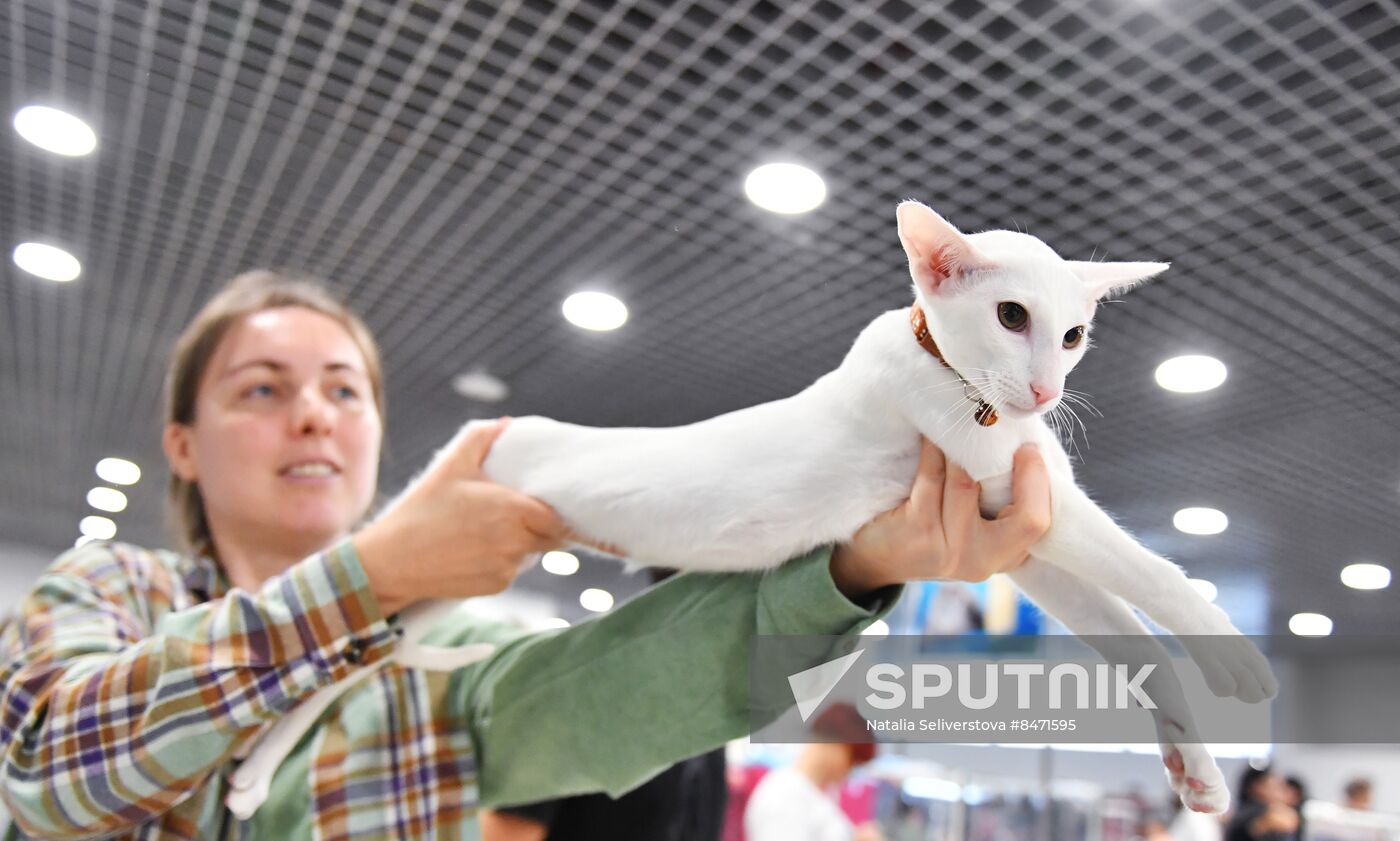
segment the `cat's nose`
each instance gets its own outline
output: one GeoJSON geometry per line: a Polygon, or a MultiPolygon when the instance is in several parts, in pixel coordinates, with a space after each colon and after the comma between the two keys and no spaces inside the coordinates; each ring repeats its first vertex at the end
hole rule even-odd
{"type": "Polygon", "coordinates": [[[1055,399],[1059,394],[1058,389],[1033,383],[1031,389],[1035,398],[1035,402],[1037,406],[1043,405],[1055,399]]]}

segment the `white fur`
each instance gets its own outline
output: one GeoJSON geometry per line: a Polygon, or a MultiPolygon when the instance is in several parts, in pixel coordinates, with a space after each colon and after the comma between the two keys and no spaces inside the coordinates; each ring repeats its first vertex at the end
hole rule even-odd
{"type": "MultiPolygon", "coordinates": [[[[906,499],[924,436],[981,483],[984,514],[993,514],[1010,501],[1012,455],[1023,442],[1037,443],[1052,478],[1053,526],[1032,551],[1032,560],[1010,576],[1036,602],[1082,636],[1149,633],[1126,604],[1133,604],[1165,629],[1182,637],[1215,693],[1255,702],[1277,691],[1268,663],[1222,612],[1195,593],[1179,568],[1142,546],[1116,525],[1075,483],[1070,460],[1043,417],[1061,398],[1037,407],[1032,386],[1057,393],[1089,343],[1068,350],[1061,344],[1071,327],[1091,327],[1096,300],[1166,269],[1161,263],[1077,263],[1063,260],[1043,242],[1026,234],[998,230],[965,237],[930,209],[909,201],[899,207],[899,234],[910,262],[916,299],[945,358],[1001,415],[993,427],[977,426],[963,380],[928,354],[913,338],[907,307],[881,314],[860,333],[841,365],[796,395],[676,428],[591,428],[538,417],[515,418],[493,446],[483,466],[487,477],[549,503],[581,536],[619,548],[629,560],[691,570],[745,570],[771,567],[817,546],[849,540],[861,525],[906,499]],[[998,321],[997,305],[1008,300],[1022,304],[1030,315],[1027,330],[1011,331],[998,321]]],[[[1153,695],[1169,698],[1155,713],[1165,757],[1180,753],[1186,772],[1171,775],[1172,784],[1192,808],[1221,812],[1229,802],[1220,771],[1192,734],[1196,731],[1174,679],[1153,695]]]]}

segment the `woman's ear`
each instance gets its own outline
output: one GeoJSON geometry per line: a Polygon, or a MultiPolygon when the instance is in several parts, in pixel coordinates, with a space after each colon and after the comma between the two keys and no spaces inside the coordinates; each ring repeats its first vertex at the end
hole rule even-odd
{"type": "Polygon", "coordinates": [[[179,423],[171,422],[166,425],[162,438],[162,445],[173,474],[186,481],[193,482],[197,480],[196,464],[192,454],[192,427],[179,423]]]}

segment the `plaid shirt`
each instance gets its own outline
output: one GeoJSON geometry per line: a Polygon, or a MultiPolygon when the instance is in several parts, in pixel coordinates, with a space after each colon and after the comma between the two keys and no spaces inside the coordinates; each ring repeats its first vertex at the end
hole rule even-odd
{"type": "Polygon", "coordinates": [[[742,735],[748,727],[747,655],[752,634],[856,634],[893,603],[893,591],[873,613],[836,592],[824,549],[766,573],[679,576],[603,616],[557,633],[523,635],[512,626],[456,615],[429,634],[431,644],[496,643],[497,653],[480,664],[447,673],[428,673],[391,664],[339,700],[281,766],[268,801],[250,821],[238,822],[222,805],[236,753],[266,723],[289,711],[300,698],[390,654],[397,627],[381,616],[351,544],[347,540],[269,580],[256,594],[230,588],[213,562],[121,544],[90,543],[57,559],[0,635],[0,791],[16,822],[8,837],[173,839],[312,838],[326,839],[475,838],[475,809],[591,791],[625,792],[672,762],[742,735]]]}

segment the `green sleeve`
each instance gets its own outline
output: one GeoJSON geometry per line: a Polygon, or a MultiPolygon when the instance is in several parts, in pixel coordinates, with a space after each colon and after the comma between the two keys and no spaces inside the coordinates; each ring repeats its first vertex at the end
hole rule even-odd
{"type": "Polygon", "coordinates": [[[465,704],[477,751],[482,806],[516,804],[599,790],[616,796],[635,787],[674,762],[714,748],[749,732],[749,657],[753,635],[856,635],[892,607],[901,588],[880,590],[866,607],[853,603],[838,591],[829,573],[830,548],[826,546],[766,572],[687,574],[669,580],[608,613],[562,631],[526,636],[505,643],[488,661],[463,671],[452,702],[465,704]]]}

